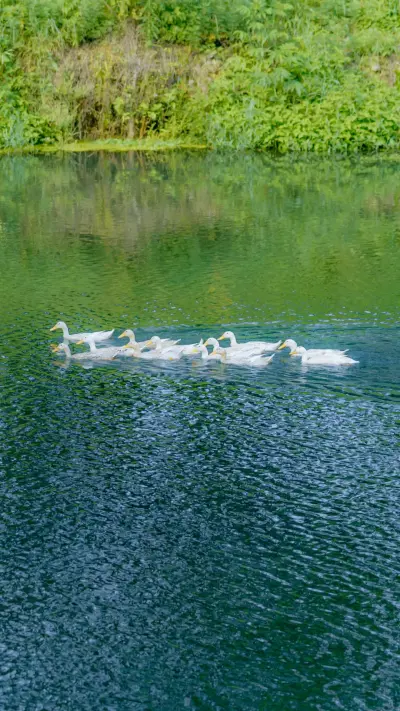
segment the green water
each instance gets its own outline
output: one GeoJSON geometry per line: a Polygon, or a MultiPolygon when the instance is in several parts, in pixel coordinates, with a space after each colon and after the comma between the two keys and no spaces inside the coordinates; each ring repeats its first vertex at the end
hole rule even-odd
{"type": "Polygon", "coordinates": [[[388,711],[400,708],[399,635],[399,453],[400,166],[396,160],[300,162],[249,156],[177,153],[169,156],[87,155],[1,158],[0,166],[0,708],[12,711],[175,711],[182,710],[265,711],[388,711]],[[199,361],[156,364],[138,362],[69,364],[51,354],[49,328],[62,317],[73,331],[134,328],[139,340],[158,332],[190,342],[232,328],[240,339],[294,337],[301,345],[346,347],[359,364],[349,368],[307,368],[281,352],[266,370],[203,364],[199,361]]]}

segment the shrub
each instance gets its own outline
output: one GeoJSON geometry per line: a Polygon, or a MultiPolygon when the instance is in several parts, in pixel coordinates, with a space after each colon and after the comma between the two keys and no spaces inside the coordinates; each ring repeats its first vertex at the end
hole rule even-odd
{"type": "Polygon", "coordinates": [[[399,126],[400,17],[398,0],[345,0],[217,0],[0,0],[0,145],[12,148],[62,140],[157,135],[165,137],[187,136],[219,148],[330,152],[354,152],[397,147],[399,126]]]}

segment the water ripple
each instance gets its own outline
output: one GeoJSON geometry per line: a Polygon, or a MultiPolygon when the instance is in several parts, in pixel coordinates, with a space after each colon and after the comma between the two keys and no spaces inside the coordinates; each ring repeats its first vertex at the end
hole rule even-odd
{"type": "Polygon", "coordinates": [[[395,290],[399,277],[388,224],[380,213],[382,250],[375,243],[376,218],[370,197],[398,188],[390,169],[339,179],[345,165],[331,178],[328,168],[307,169],[303,185],[295,168],[285,176],[257,159],[242,156],[228,171],[233,181],[239,164],[247,180],[223,190],[228,157],[144,159],[140,167],[131,157],[91,160],[74,157],[65,161],[30,159],[0,165],[5,197],[0,204],[0,295],[5,303],[0,338],[0,570],[0,707],[10,711],[85,710],[134,711],[193,709],[199,711],[279,711],[396,711],[399,707],[399,435],[400,411],[395,290]],[[295,337],[299,344],[348,348],[360,364],[351,369],[304,368],[283,352],[264,370],[188,362],[64,364],[50,353],[50,326],[61,315],[76,329],[136,326],[139,340],[158,332],[190,342],[232,327],[239,339],[295,337]],[[176,197],[168,199],[151,171],[162,172],[176,197]],[[278,274],[263,291],[272,263],[278,274]],[[344,244],[341,219],[350,229],[344,244]],[[362,202],[356,222],[352,204],[362,202]],[[342,296],[347,283],[353,302],[342,296]],[[294,205],[294,187],[303,197],[294,205]],[[384,291],[382,274],[393,290],[384,291]],[[345,280],[350,269],[357,284],[345,280]],[[353,268],[363,261],[365,272],[353,268]]]}

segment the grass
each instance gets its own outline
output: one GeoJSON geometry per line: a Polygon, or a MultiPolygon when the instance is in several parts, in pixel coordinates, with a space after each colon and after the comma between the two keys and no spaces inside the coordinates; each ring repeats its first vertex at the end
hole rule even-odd
{"type": "Polygon", "coordinates": [[[40,145],[29,145],[16,148],[0,148],[0,155],[21,154],[41,154],[63,152],[67,153],[92,152],[126,152],[130,151],[143,152],[149,152],[168,151],[181,149],[190,150],[206,150],[208,146],[177,139],[164,140],[156,137],[151,137],[140,139],[113,139],[81,141],[77,141],[69,143],[60,143],[40,145]]]}

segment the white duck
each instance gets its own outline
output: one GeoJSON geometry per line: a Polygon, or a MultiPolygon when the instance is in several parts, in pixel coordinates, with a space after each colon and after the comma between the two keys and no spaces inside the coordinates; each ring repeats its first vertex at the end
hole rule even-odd
{"type": "Polygon", "coordinates": [[[72,354],[69,345],[63,342],[57,346],[53,349],[53,353],[64,353],[67,360],[73,359],[76,360],[89,360],[93,358],[92,354],[89,351],[77,353],[72,354]]]}
{"type": "Polygon", "coordinates": [[[295,354],[301,356],[301,361],[303,365],[328,365],[332,366],[341,365],[351,365],[359,362],[347,356],[342,352],[338,351],[330,351],[326,350],[325,352],[321,351],[318,353],[308,351],[303,347],[297,347],[295,354]]]}
{"type": "Polygon", "coordinates": [[[261,350],[257,347],[253,348],[249,347],[244,349],[229,347],[223,348],[219,343],[217,339],[213,338],[208,338],[204,344],[206,346],[208,345],[214,347],[210,354],[216,354],[224,352],[227,357],[234,356],[247,355],[245,356],[254,355],[259,355],[261,350]]]}
{"type": "Polygon", "coordinates": [[[210,353],[208,351],[205,343],[201,340],[199,344],[196,344],[191,347],[191,350],[188,351],[187,355],[191,355],[200,354],[203,361],[207,361],[211,362],[220,361],[224,358],[222,353],[223,349],[219,348],[219,351],[214,350],[210,353]]]}
{"type": "MultiPolygon", "coordinates": [[[[148,341],[137,342],[135,336],[134,332],[130,329],[127,329],[117,337],[120,339],[126,337],[130,340],[129,341],[124,347],[125,349],[138,347],[138,348],[142,349],[146,347],[146,342],[148,341]]],[[[129,353],[125,351],[124,355],[129,355],[129,353]]]]}
{"type": "Polygon", "coordinates": [[[64,341],[68,342],[68,341],[77,343],[79,341],[84,339],[88,337],[92,337],[95,342],[100,342],[108,339],[113,335],[114,329],[110,331],[104,331],[89,333],[91,332],[84,333],[70,334],[67,325],[62,321],[58,321],[49,331],[54,331],[60,329],[63,331],[63,335],[64,341]]]}
{"type": "Polygon", "coordinates": [[[154,352],[161,358],[172,360],[176,360],[185,355],[190,355],[190,349],[197,344],[165,346],[159,337],[154,337],[146,342],[146,347],[153,348],[154,352]],[[157,344],[154,348],[154,341],[157,344]]]}
{"type": "Polygon", "coordinates": [[[76,345],[86,344],[89,345],[90,350],[89,351],[88,356],[93,359],[93,358],[105,360],[110,360],[114,358],[122,349],[122,347],[107,347],[97,348],[95,341],[91,334],[89,338],[89,336],[77,342],[76,345]]]}
{"type": "Polygon", "coordinates": [[[169,339],[167,338],[163,339],[158,336],[154,336],[145,342],[145,348],[155,349],[168,348],[174,346],[180,342],[180,339],[176,340],[169,339]]]}
{"type": "Polygon", "coordinates": [[[266,366],[273,360],[275,353],[268,357],[266,357],[261,354],[255,354],[252,352],[243,351],[235,353],[229,354],[226,353],[225,349],[220,348],[218,352],[222,357],[222,362],[227,364],[240,365],[244,365],[262,367],[266,366]]]}
{"type": "Polygon", "coordinates": [[[189,345],[161,348],[160,350],[156,349],[154,353],[158,353],[158,358],[165,360],[178,360],[184,356],[188,356],[192,354],[193,343],[189,345]]]}
{"type": "Polygon", "coordinates": [[[257,350],[259,354],[266,352],[272,352],[277,350],[281,344],[281,339],[277,342],[273,343],[261,341],[251,341],[244,343],[239,344],[236,339],[234,333],[230,331],[226,331],[217,339],[218,341],[228,339],[230,342],[230,347],[235,350],[257,350]]]}
{"type": "Polygon", "coordinates": [[[134,344],[133,346],[129,343],[121,347],[121,349],[111,358],[114,359],[120,356],[128,356],[140,359],[152,361],[155,360],[159,360],[159,354],[154,350],[148,351],[144,351],[140,348],[138,344],[134,344]]]}
{"type": "MultiPolygon", "coordinates": [[[[278,351],[287,347],[290,348],[290,353],[289,355],[293,356],[297,355],[301,355],[305,349],[302,347],[298,347],[296,342],[292,339],[287,339],[279,346],[278,351]]],[[[344,350],[334,349],[307,349],[307,353],[310,355],[333,354],[339,354],[344,355],[348,349],[344,350]]]]}
{"type": "MultiPolygon", "coordinates": [[[[142,359],[155,361],[160,360],[165,360],[174,361],[179,360],[186,355],[190,355],[192,346],[178,346],[162,348],[163,347],[156,348],[152,350],[143,352],[136,346],[132,348],[128,343],[123,348],[123,350],[128,348],[127,353],[133,357],[142,359]]],[[[121,354],[117,353],[115,357],[121,354]]]]}

